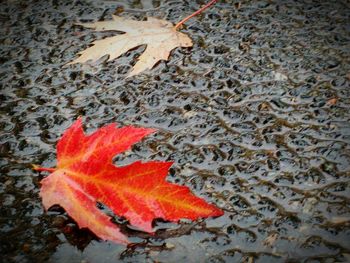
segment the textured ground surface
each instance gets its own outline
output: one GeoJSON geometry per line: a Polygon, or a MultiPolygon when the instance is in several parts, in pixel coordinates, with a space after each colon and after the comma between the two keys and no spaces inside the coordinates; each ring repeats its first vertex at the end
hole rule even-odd
{"type": "Polygon", "coordinates": [[[350,115],[348,107],[350,100],[350,24],[350,2],[344,0],[322,1],[220,1],[204,14],[191,20],[183,31],[190,35],[196,45],[191,49],[176,49],[167,63],[163,62],[147,74],[125,79],[126,74],[144,47],[140,47],[111,62],[62,67],[93,41],[112,34],[95,32],[73,25],[74,22],[110,19],[112,14],[138,19],[153,16],[167,19],[175,23],[204,4],[203,0],[189,1],[72,1],[68,0],[26,1],[6,0],[0,4],[0,79],[1,85],[0,134],[0,198],[1,202],[0,251],[3,262],[189,262],[350,262],[350,115]],[[137,159],[176,161],[167,179],[188,186],[198,195],[224,209],[225,216],[194,222],[182,221],[178,224],[155,221],[156,235],[152,237],[129,229],[123,220],[116,219],[133,242],[139,243],[131,248],[97,240],[90,232],[77,229],[76,225],[60,208],[44,213],[38,193],[43,175],[32,171],[29,164],[55,166],[55,145],[61,134],[78,116],[82,116],[88,132],[110,122],[159,128],[159,132],[137,145],[127,155],[116,158],[117,164],[129,163],[137,159]]]}

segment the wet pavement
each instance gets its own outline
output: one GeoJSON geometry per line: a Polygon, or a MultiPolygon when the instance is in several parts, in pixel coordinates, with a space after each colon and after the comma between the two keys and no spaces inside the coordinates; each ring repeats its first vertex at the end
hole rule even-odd
{"type": "Polygon", "coordinates": [[[102,59],[97,63],[64,67],[94,40],[115,34],[95,32],[72,24],[76,22],[107,20],[114,14],[141,20],[153,15],[176,23],[207,1],[141,1],[33,1],[4,0],[0,6],[1,33],[0,40],[0,128],[0,201],[0,246],[1,262],[284,262],[350,262],[350,252],[350,100],[350,1],[220,1],[201,15],[190,20],[182,31],[194,40],[194,48],[178,48],[172,52],[170,61],[160,63],[150,72],[126,79],[127,74],[144,48],[140,47],[111,62],[102,59]],[[56,162],[55,145],[60,136],[79,115],[83,117],[86,131],[90,132],[110,122],[155,128],[159,131],[133,147],[131,151],[115,158],[116,164],[122,165],[138,160],[170,160],[175,161],[167,180],[188,186],[197,195],[221,207],[226,213],[221,217],[195,221],[181,220],[178,224],[157,220],[154,224],[156,232],[153,236],[132,229],[123,218],[113,217],[135,245],[128,247],[98,240],[90,231],[80,229],[59,206],[44,212],[39,195],[40,181],[46,174],[32,171],[31,163],[53,168],[56,162]]]}

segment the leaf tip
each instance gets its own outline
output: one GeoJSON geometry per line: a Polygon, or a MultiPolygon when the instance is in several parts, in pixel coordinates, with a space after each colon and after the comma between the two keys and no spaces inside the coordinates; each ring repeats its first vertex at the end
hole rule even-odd
{"type": "Polygon", "coordinates": [[[219,217],[223,215],[224,213],[225,212],[221,209],[215,206],[214,205],[215,210],[214,208],[213,215],[211,216],[215,217],[219,217]]]}
{"type": "Polygon", "coordinates": [[[78,116],[78,117],[74,122],[70,128],[75,127],[75,128],[78,127],[79,127],[79,128],[83,126],[83,123],[82,116],[78,116]]]}

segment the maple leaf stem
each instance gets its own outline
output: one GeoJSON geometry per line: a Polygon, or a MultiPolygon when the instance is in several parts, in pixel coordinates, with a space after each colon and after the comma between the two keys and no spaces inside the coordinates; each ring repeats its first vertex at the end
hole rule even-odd
{"type": "Polygon", "coordinates": [[[38,166],[34,164],[33,163],[32,168],[36,171],[40,171],[53,172],[57,170],[54,168],[47,168],[38,166]]]}
{"type": "Polygon", "coordinates": [[[195,12],[185,18],[175,25],[175,30],[177,30],[180,26],[193,17],[199,14],[204,11],[204,10],[208,8],[216,2],[217,2],[217,0],[213,0],[211,1],[207,4],[195,12]]]}

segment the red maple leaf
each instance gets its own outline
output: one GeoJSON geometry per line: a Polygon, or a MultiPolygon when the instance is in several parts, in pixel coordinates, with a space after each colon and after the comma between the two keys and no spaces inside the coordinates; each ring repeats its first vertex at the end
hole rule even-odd
{"type": "Polygon", "coordinates": [[[82,128],[82,122],[79,118],[64,134],[57,144],[57,168],[48,168],[34,167],[39,171],[51,171],[50,175],[41,181],[42,186],[40,192],[45,210],[56,204],[64,208],[69,215],[76,221],[80,228],[87,227],[103,240],[111,240],[118,243],[128,243],[127,239],[119,230],[118,226],[110,221],[109,217],[96,207],[96,202],[101,202],[110,208],[116,215],[126,217],[131,224],[147,232],[152,232],[152,222],[156,217],[171,221],[176,221],[182,218],[194,220],[201,217],[218,216],[223,214],[222,210],[193,195],[187,187],[169,183],[165,179],[172,162],[151,162],[143,163],[139,161],[123,167],[117,167],[111,162],[114,156],[127,150],[135,143],[156,130],[130,126],[118,128],[113,124],[103,127],[89,135],[85,135],[82,128]]]}

